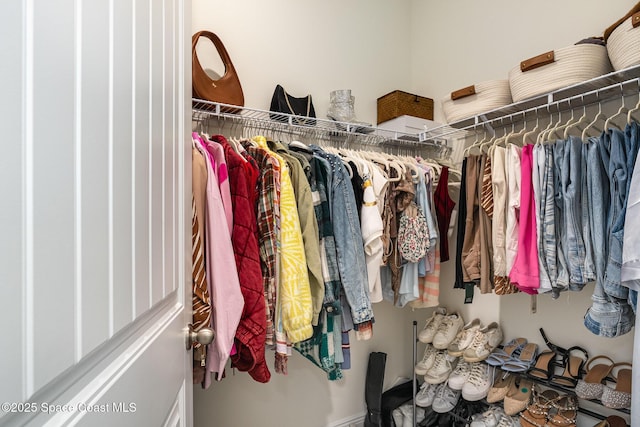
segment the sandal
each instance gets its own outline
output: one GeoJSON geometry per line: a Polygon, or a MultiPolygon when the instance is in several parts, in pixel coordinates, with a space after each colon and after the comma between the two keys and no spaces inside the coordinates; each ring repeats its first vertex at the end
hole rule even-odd
{"type": "Polygon", "coordinates": [[[537,357],[538,351],[538,345],[534,343],[527,343],[522,349],[520,353],[518,358],[512,358],[507,361],[502,367],[503,370],[510,372],[524,372],[528,371],[535,361],[537,357]]]}
{"type": "Polygon", "coordinates": [[[504,364],[511,359],[516,357],[527,343],[527,340],[524,338],[515,338],[508,342],[502,349],[498,348],[491,353],[486,360],[486,363],[492,366],[500,366],[504,364]]]}
{"type": "Polygon", "coordinates": [[[566,353],[562,354],[562,365],[564,368],[563,374],[559,375],[553,374],[550,379],[550,383],[556,385],[568,388],[575,388],[577,384],[578,380],[582,378],[584,364],[588,359],[588,352],[579,346],[574,346],[569,348],[566,353]],[[584,353],[584,357],[580,357],[570,354],[577,351],[584,353]]]}
{"type": "Polygon", "coordinates": [[[605,378],[609,375],[615,364],[613,360],[608,357],[603,355],[599,355],[588,360],[585,371],[586,373],[583,379],[578,380],[575,388],[575,392],[578,397],[582,399],[598,399],[603,395],[605,378]],[[597,363],[593,365],[598,359],[603,359],[611,362],[610,364],[604,363],[597,363]]]}
{"type": "Polygon", "coordinates": [[[532,401],[520,415],[520,423],[522,427],[544,427],[548,418],[550,409],[553,403],[560,395],[554,390],[548,389],[541,393],[537,392],[534,384],[534,389],[532,392],[533,397],[532,401]]]}
{"type": "Polygon", "coordinates": [[[547,426],[576,427],[576,423],[578,408],[578,403],[576,397],[572,395],[563,395],[552,402],[553,409],[549,411],[547,426]]]}
{"type": "Polygon", "coordinates": [[[616,363],[612,366],[611,375],[616,383],[615,390],[608,386],[605,386],[602,393],[601,400],[603,405],[609,408],[618,409],[626,408],[631,410],[631,393],[632,373],[631,369],[619,369],[616,374],[612,373],[615,369],[621,366],[627,366],[631,368],[632,364],[625,362],[619,362],[621,363],[616,363]]]}
{"type": "Polygon", "coordinates": [[[541,379],[545,380],[549,380],[553,372],[554,361],[556,356],[556,352],[550,350],[539,353],[534,366],[530,368],[527,375],[538,380],[541,379]]]}

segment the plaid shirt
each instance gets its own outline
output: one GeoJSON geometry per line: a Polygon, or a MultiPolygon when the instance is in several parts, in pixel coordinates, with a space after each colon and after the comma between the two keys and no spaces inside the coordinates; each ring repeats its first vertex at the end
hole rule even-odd
{"type": "Polygon", "coordinates": [[[265,150],[255,146],[250,141],[243,141],[243,145],[249,154],[256,162],[260,171],[256,187],[257,217],[261,263],[262,271],[267,323],[266,336],[266,344],[271,345],[275,344],[274,335],[274,322],[276,303],[276,285],[278,278],[278,259],[279,254],[278,243],[278,237],[280,233],[280,210],[279,206],[280,168],[278,161],[265,150]]]}

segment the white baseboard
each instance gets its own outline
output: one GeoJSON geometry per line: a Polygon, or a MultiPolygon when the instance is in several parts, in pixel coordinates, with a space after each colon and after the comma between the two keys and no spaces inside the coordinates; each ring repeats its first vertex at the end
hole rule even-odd
{"type": "Polygon", "coordinates": [[[362,414],[353,415],[333,422],[327,425],[327,427],[364,427],[364,422],[366,413],[360,413],[362,414]]]}

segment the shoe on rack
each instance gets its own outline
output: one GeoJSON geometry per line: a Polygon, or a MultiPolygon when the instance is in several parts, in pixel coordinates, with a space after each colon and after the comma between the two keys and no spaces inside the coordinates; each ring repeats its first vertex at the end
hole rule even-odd
{"type": "Polygon", "coordinates": [[[450,411],[454,409],[457,404],[461,394],[460,390],[452,390],[448,385],[446,381],[437,386],[436,395],[432,404],[432,408],[434,412],[441,413],[445,413],[450,411]]]}
{"type": "Polygon", "coordinates": [[[578,404],[577,397],[574,395],[565,394],[567,395],[562,395],[555,399],[551,403],[553,409],[549,410],[549,414],[547,418],[547,425],[552,426],[576,427],[578,404]]]}
{"type": "Polygon", "coordinates": [[[475,363],[472,368],[471,373],[467,381],[462,388],[462,395],[465,400],[470,401],[477,401],[486,397],[493,382],[493,373],[494,369],[485,363],[475,363]]]}
{"type": "Polygon", "coordinates": [[[558,398],[559,394],[554,390],[546,390],[541,393],[537,391],[534,384],[532,391],[532,397],[531,401],[525,410],[520,413],[520,423],[522,427],[535,427],[539,425],[544,426],[548,419],[550,410],[554,400],[558,398]]]}
{"type": "Polygon", "coordinates": [[[470,375],[473,368],[474,362],[468,362],[463,359],[460,359],[457,364],[454,370],[450,374],[448,379],[448,383],[451,388],[455,390],[461,390],[464,385],[467,381],[470,375]]]}
{"type": "Polygon", "coordinates": [[[620,362],[614,364],[611,372],[611,376],[616,383],[615,388],[605,385],[601,398],[601,402],[605,407],[615,409],[622,409],[624,408],[631,409],[632,370],[632,365],[627,362],[620,362]],[[626,366],[629,368],[619,369],[617,368],[621,366],[626,366]]]}
{"type": "Polygon", "coordinates": [[[330,92],[330,102],[327,114],[328,118],[337,122],[336,125],[339,130],[347,130],[358,133],[370,133],[374,131],[374,129],[370,123],[367,123],[357,120],[355,113],[355,97],[351,94],[351,90],[335,90],[330,92]]]}
{"type": "Polygon", "coordinates": [[[516,375],[509,373],[500,372],[496,377],[493,384],[489,390],[486,399],[488,403],[496,403],[501,401],[506,397],[507,393],[514,383],[516,379],[516,375]]]}
{"type": "Polygon", "coordinates": [[[431,317],[427,320],[424,327],[418,334],[418,341],[429,344],[432,343],[434,335],[435,335],[439,326],[447,312],[446,308],[442,307],[438,307],[433,313],[431,317]]]}
{"type": "Polygon", "coordinates": [[[538,351],[538,345],[534,343],[527,343],[522,349],[517,357],[513,357],[504,363],[501,368],[506,371],[513,372],[526,372],[533,366],[537,359],[538,351]]]}
{"type": "Polygon", "coordinates": [[[484,412],[479,414],[475,414],[472,416],[472,420],[469,426],[472,427],[497,427],[502,418],[507,416],[504,412],[502,408],[498,406],[491,406],[484,412]]]}
{"type": "Polygon", "coordinates": [[[521,427],[521,425],[517,417],[513,417],[505,414],[501,419],[497,426],[498,427],[521,427]]]}
{"type": "Polygon", "coordinates": [[[523,347],[527,344],[527,340],[524,338],[516,338],[511,340],[502,347],[504,348],[497,348],[490,354],[486,360],[486,363],[493,366],[502,366],[511,359],[518,357],[523,347]]]}
{"type": "Polygon", "coordinates": [[[392,411],[392,417],[395,426],[403,426],[404,422],[404,415],[401,409],[401,405],[392,411]]]}
{"type": "MultiPolygon", "coordinates": [[[[402,423],[396,423],[396,427],[413,427],[413,403],[409,402],[402,405],[398,408],[402,415],[402,423]]],[[[420,407],[416,407],[416,425],[422,422],[425,418],[425,409],[420,407]]]]}
{"type": "Polygon", "coordinates": [[[439,384],[445,382],[448,378],[459,359],[451,356],[446,351],[441,351],[437,353],[433,366],[428,370],[424,376],[424,381],[431,384],[439,384]]]}
{"type": "Polygon", "coordinates": [[[415,398],[416,405],[422,407],[428,407],[432,405],[436,393],[437,385],[426,383],[428,382],[423,382],[415,398]]]}
{"type": "Polygon", "coordinates": [[[438,352],[431,344],[427,344],[422,359],[415,365],[414,370],[417,375],[425,375],[429,369],[433,366],[436,356],[438,352]]]}
{"type": "Polygon", "coordinates": [[[524,410],[528,405],[531,397],[533,385],[534,384],[532,380],[525,377],[519,377],[513,382],[504,399],[503,405],[506,415],[513,416],[524,410]]]}
{"type": "Polygon", "coordinates": [[[451,314],[447,314],[442,320],[432,340],[432,345],[437,349],[442,350],[446,349],[449,345],[456,337],[458,333],[464,326],[464,321],[462,317],[459,313],[453,313],[451,314]]]}
{"type": "Polygon", "coordinates": [[[493,322],[485,327],[478,330],[474,336],[473,340],[467,349],[466,348],[463,354],[463,358],[470,362],[477,362],[485,360],[502,341],[502,330],[497,322],[493,322]]]}
{"type": "Polygon", "coordinates": [[[471,343],[475,335],[476,331],[481,328],[481,321],[477,318],[471,321],[464,326],[458,333],[452,342],[448,345],[447,349],[450,355],[459,357],[463,355],[464,351],[471,343]]]}

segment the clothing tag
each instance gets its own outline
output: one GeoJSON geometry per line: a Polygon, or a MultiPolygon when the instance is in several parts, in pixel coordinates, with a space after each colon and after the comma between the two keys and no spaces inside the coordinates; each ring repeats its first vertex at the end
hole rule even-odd
{"type": "Polygon", "coordinates": [[[535,314],[537,311],[537,295],[533,294],[535,295],[531,295],[530,310],[531,314],[535,314]]]}
{"type": "Polygon", "coordinates": [[[469,304],[473,302],[474,291],[475,283],[465,283],[465,297],[464,304],[469,304]]]}

